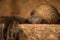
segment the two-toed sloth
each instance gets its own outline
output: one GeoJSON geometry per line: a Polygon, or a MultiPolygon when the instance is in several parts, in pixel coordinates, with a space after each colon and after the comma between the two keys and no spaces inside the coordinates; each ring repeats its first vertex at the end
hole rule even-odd
{"type": "Polygon", "coordinates": [[[41,5],[32,10],[31,15],[31,16],[32,17],[28,18],[28,22],[34,24],[55,24],[60,23],[59,21],[58,23],[60,16],[59,18],[60,15],[56,8],[54,6],[47,4],[41,4],[41,5]]]}

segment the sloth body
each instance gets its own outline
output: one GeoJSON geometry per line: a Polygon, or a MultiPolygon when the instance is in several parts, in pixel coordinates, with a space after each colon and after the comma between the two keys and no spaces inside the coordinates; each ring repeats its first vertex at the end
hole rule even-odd
{"type": "Polygon", "coordinates": [[[58,23],[58,21],[60,17],[59,18],[60,15],[55,7],[51,5],[45,4],[41,4],[41,5],[37,7],[33,10],[32,9],[31,16],[32,17],[28,18],[29,23],[35,24],[39,23],[38,24],[42,23],[43,24],[54,24],[58,23]],[[33,22],[33,20],[34,20],[34,21],[33,22]]]}
{"type": "Polygon", "coordinates": [[[5,20],[5,27],[3,31],[5,32],[3,33],[4,35],[5,40],[6,40],[6,39],[8,28],[10,25],[12,29],[12,26],[15,21],[19,23],[20,24],[26,23],[29,24],[55,24],[60,23],[59,21],[60,21],[59,19],[60,17],[59,18],[60,15],[56,9],[56,8],[50,5],[43,4],[37,7],[33,10],[32,9],[31,15],[32,16],[27,19],[26,20],[21,18],[13,17],[9,18],[8,16],[5,20]]]}

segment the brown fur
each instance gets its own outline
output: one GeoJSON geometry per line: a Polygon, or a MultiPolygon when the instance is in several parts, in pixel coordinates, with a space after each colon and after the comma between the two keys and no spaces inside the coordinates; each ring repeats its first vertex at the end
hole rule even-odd
{"type": "MultiPolygon", "coordinates": [[[[43,22],[42,22],[44,24],[44,23],[47,23],[47,24],[55,24],[58,23],[58,19],[60,21],[59,19],[60,17],[59,16],[60,16],[60,14],[58,13],[57,9],[53,6],[52,5],[48,5],[48,4],[41,4],[40,6],[36,7],[34,10],[32,10],[32,12],[31,12],[31,17],[27,19],[29,20],[29,22],[37,24],[38,20],[43,20],[43,22]],[[37,20],[36,23],[35,20],[37,20]],[[37,18],[40,18],[40,19],[37,18]],[[34,19],[35,18],[35,19],[34,19]],[[32,19],[33,19],[33,20],[32,19]],[[38,20],[37,19],[38,19],[38,20]],[[33,21],[34,20],[34,21],[33,21]],[[32,22],[31,21],[32,21],[32,22]]],[[[40,23],[41,23],[41,22],[40,23]]],[[[59,23],[60,23],[60,22],[59,23]]]]}

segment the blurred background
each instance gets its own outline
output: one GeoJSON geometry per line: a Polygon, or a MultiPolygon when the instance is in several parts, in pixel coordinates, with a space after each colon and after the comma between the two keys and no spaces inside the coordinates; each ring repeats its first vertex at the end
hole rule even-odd
{"type": "Polygon", "coordinates": [[[26,19],[26,18],[30,16],[31,11],[37,6],[43,3],[50,4],[54,6],[55,8],[56,6],[56,8],[60,13],[60,0],[0,0],[0,16],[10,16],[14,15],[22,17],[26,19]]]}

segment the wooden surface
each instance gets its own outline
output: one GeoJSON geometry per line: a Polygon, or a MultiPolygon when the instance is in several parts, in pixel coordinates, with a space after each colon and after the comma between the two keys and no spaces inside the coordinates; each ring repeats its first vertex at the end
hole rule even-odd
{"type": "MultiPolygon", "coordinates": [[[[15,27],[11,29],[11,32],[10,32],[11,34],[13,33],[12,37],[9,38],[7,38],[8,40],[13,40],[16,39],[16,38],[20,40],[60,40],[60,24],[18,24],[15,27]],[[17,36],[13,37],[14,34],[17,36]],[[11,32],[12,32],[12,33],[11,32]],[[14,39],[13,38],[14,38],[14,39]]],[[[7,34],[7,35],[9,35],[7,34]]]]}
{"type": "Polygon", "coordinates": [[[59,25],[55,24],[19,24],[16,29],[19,29],[20,34],[19,37],[20,40],[60,40],[60,25],[58,24],[59,25]]]}

